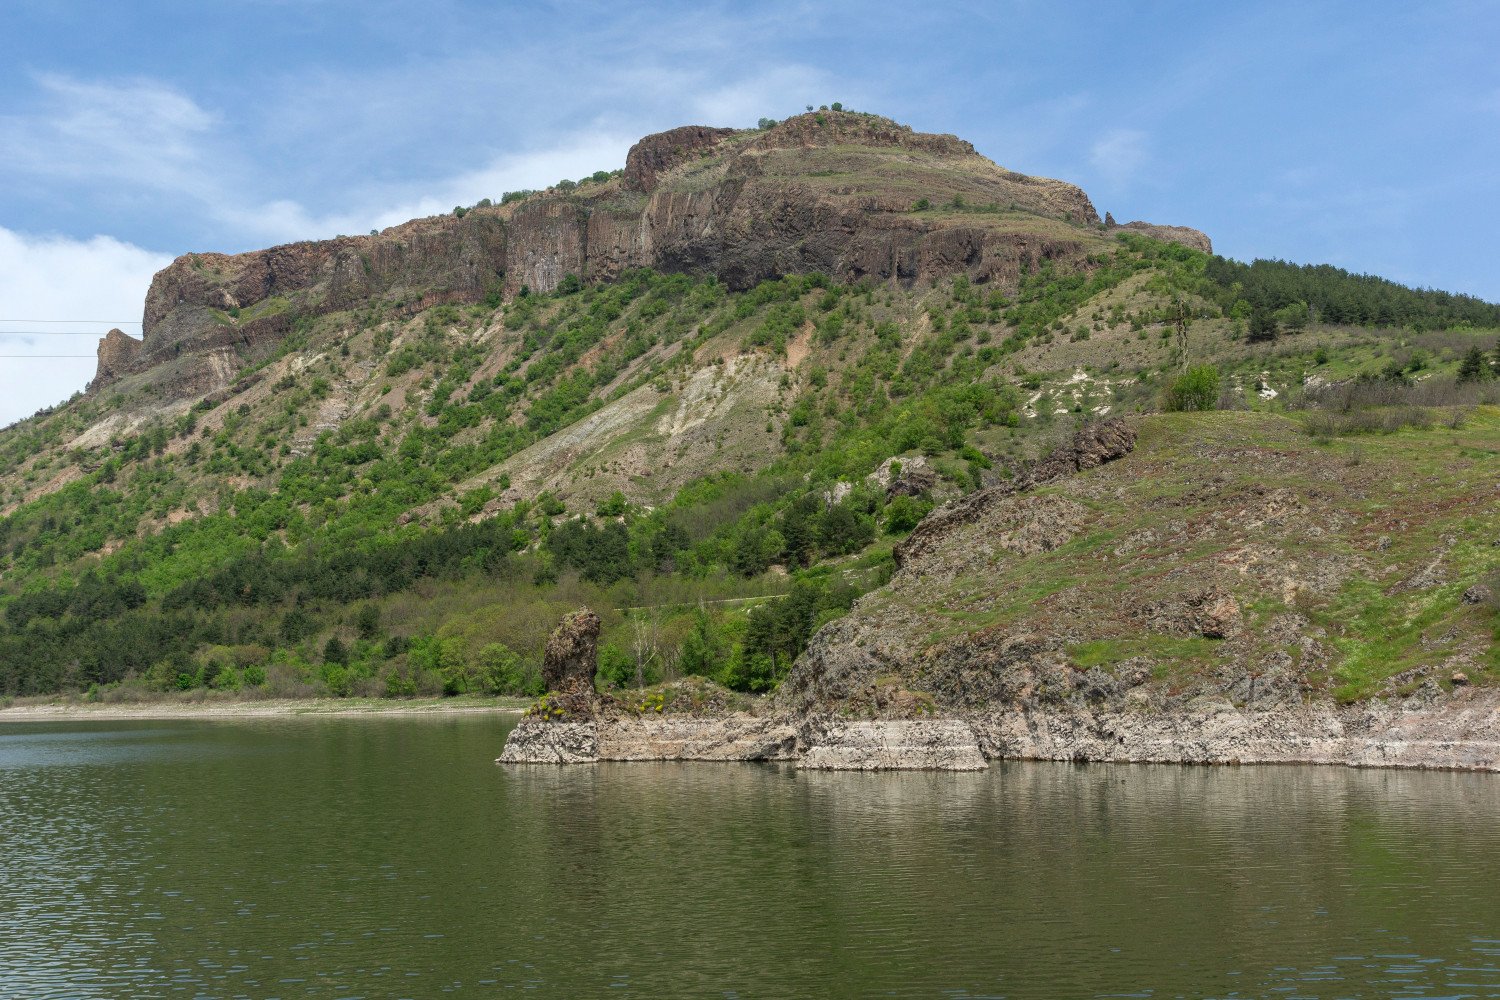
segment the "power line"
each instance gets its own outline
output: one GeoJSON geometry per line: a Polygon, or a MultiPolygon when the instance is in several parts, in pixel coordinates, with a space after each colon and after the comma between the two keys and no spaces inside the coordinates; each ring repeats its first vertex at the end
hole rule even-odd
{"type": "Polygon", "coordinates": [[[83,323],[103,325],[141,325],[143,321],[105,321],[81,319],[72,320],[68,319],[0,319],[0,323],[25,323],[48,324],[79,324],[83,323]]]}
{"type": "Polygon", "coordinates": [[[96,355],[0,355],[0,359],[96,359],[96,355]]]}
{"type": "Polygon", "coordinates": [[[39,330],[0,330],[0,336],[81,336],[101,338],[106,335],[96,331],[61,331],[39,330]]]}

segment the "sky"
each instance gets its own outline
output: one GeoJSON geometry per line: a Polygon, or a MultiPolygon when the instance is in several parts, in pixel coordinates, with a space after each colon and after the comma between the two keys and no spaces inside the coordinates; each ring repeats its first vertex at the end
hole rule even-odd
{"type": "Polygon", "coordinates": [[[93,376],[93,337],[114,324],[137,336],[150,275],[184,252],[242,250],[375,228],[621,165],[635,138],[686,123],[744,126],[834,101],[894,118],[922,131],[956,133],[1003,167],[1081,184],[1102,214],[1201,228],[1225,256],[1317,262],[1500,301],[1500,58],[1500,4],[1489,2],[1364,3],[942,2],[584,3],[348,0],[0,0],[0,425],[67,398],[93,376]]]}

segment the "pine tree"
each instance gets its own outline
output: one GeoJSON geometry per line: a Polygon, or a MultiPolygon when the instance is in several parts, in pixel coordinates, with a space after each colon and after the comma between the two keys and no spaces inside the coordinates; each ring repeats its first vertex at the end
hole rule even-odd
{"type": "Polygon", "coordinates": [[[1493,377],[1493,371],[1490,366],[1490,362],[1485,353],[1478,345],[1474,345],[1466,352],[1459,366],[1458,377],[1458,382],[1476,382],[1488,380],[1493,377]]]}

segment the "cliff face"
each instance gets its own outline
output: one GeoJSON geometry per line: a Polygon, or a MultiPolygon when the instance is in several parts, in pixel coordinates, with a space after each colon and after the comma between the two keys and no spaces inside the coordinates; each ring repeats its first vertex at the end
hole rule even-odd
{"type": "MultiPolygon", "coordinates": [[[[551,291],[569,274],[600,282],[635,267],[716,276],[735,289],[789,273],[820,271],[842,280],[875,279],[911,286],[965,274],[972,282],[1012,289],[1024,270],[1045,261],[1078,268],[1102,242],[1099,217],[1086,195],[1074,185],[1004,171],[957,137],[917,133],[886,119],[846,111],[800,115],[763,132],[689,126],[646,137],[631,149],[621,178],[564,192],[549,191],[510,205],[418,220],[369,236],[300,243],[237,255],[195,254],[180,258],[155,277],[146,301],[143,349],[110,376],[162,366],[169,377],[155,381],[172,396],[211,391],[241,364],[272,349],[300,317],[344,309],[375,298],[417,305],[477,301],[490,292],[551,291]]],[[[1207,247],[1202,233],[1162,229],[1156,234],[1207,247]]]]}
{"type": "Polygon", "coordinates": [[[116,379],[131,367],[141,350],[142,342],[125,334],[118,329],[111,329],[105,337],[101,338],[97,348],[97,365],[96,374],[89,386],[90,391],[97,389],[116,379]]]}
{"type": "Polygon", "coordinates": [[[183,395],[216,389],[241,361],[266,353],[291,330],[298,317],[346,308],[376,297],[403,299],[425,306],[448,301],[476,301],[499,282],[505,263],[506,225],[493,214],[470,213],[462,218],[447,216],[416,220],[371,236],[291,244],[238,255],[192,254],[181,257],[155,276],[145,302],[142,347],[129,370],[167,366],[170,374],[163,386],[170,394],[183,395]]]}

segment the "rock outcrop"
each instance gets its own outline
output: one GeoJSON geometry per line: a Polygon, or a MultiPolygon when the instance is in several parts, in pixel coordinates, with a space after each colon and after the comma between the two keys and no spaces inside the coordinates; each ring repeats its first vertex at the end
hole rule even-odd
{"type": "MultiPolygon", "coordinates": [[[[1049,455],[1032,468],[1023,470],[1013,479],[978,491],[935,510],[924,519],[903,542],[897,545],[893,554],[898,567],[902,567],[932,550],[936,544],[960,525],[973,523],[1002,500],[1083,470],[1090,469],[1125,456],[1133,449],[1137,433],[1126,421],[1117,418],[1088,424],[1079,430],[1070,442],[1049,455]]],[[[1055,547],[1042,540],[1046,525],[1018,525],[1016,529],[1037,536],[1037,545],[1055,547]]]]}
{"type": "Polygon", "coordinates": [[[938,474],[924,454],[894,459],[888,459],[879,466],[870,478],[884,489],[888,498],[901,496],[916,497],[931,491],[938,484],[938,474]]]}
{"type": "Polygon", "coordinates": [[[735,129],[692,125],[680,127],[645,137],[634,145],[628,153],[623,178],[624,189],[649,194],[656,189],[659,176],[712,150],[724,139],[737,134],[735,129]]]}
{"type": "Polygon", "coordinates": [[[714,718],[620,717],[580,722],[549,722],[527,717],[511,731],[498,764],[574,764],[607,761],[788,761],[806,770],[984,770],[993,759],[1237,765],[1298,763],[1500,772],[1500,695],[1467,689],[1440,704],[1379,704],[1343,708],[1329,704],[1279,706],[1264,710],[1239,709],[1222,699],[1207,698],[1161,713],[1088,707],[1046,708],[1031,706],[960,713],[945,718],[868,720],[814,717],[800,721],[735,714],[714,718]]]}
{"type": "Polygon", "coordinates": [[[597,669],[597,646],[602,622],[597,614],[587,608],[583,608],[562,620],[549,638],[545,646],[542,670],[542,679],[548,691],[565,692],[577,688],[591,689],[597,669]]]}
{"type": "Polygon", "coordinates": [[[968,771],[983,770],[988,766],[975,732],[968,723],[960,719],[906,720],[830,720],[818,719],[809,726],[798,761],[799,768],[814,770],[927,770],[968,771]]]}
{"type": "Polygon", "coordinates": [[[1380,702],[1368,706],[1340,707],[1326,703],[1284,706],[1262,711],[1241,709],[1220,698],[1206,698],[1160,713],[1099,709],[993,711],[971,721],[986,756],[997,759],[1076,760],[1148,763],[1226,764],[1313,763],[1351,766],[1500,771],[1500,697],[1497,692],[1466,689],[1435,703],[1415,704],[1380,702]]]}
{"type": "Polygon", "coordinates": [[[100,341],[97,348],[97,365],[95,377],[89,384],[89,391],[95,391],[112,382],[129,370],[142,350],[142,342],[125,334],[120,329],[111,329],[100,341]]]}
{"type": "Polygon", "coordinates": [[[1213,252],[1211,239],[1201,231],[1187,227],[1153,224],[1140,221],[1134,221],[1121,225],[1107,227],[1111,231],[1121,231],[1132,232],[1158,240],[1176,243],[1207,253],[1213,252]]]}
{"type": "MultiPolygon", "coordinates": [[[[550,292],[570,273],[586,281],[610,280],[631,267],[714,276],[736,289],[790,273],[823,272],[837,279],[888,281],[910,286],[963,276],[1012,290],[1025,272],[1046,262],[1061,270],[1090,267],[1089,256],[1108,247],[1108,238],[1087,195],[1073,184],[1003,170],[956,136],[923,134],[874,115],[829,111],[796,116],[762,132],[689,125],[643,138],[631,149],[620,179],[540,192],[508,205],[477,207],[465,213],[420,219],[370,235],[300,243],[237,255],[198,253],[181,257],[155,277],[146,300],[143,344],[139,354],[110,369],[110,378],[150,370],[157,393],[176,398],[220,389],[245,363],[266,357],[300,320],[379,300],[399,315],[442,303],[474,303],[493,293],[550,292]]],[[[1178,239],[1176,229],[1149,233],[1178,239]]]]}

